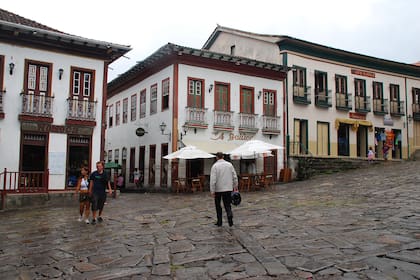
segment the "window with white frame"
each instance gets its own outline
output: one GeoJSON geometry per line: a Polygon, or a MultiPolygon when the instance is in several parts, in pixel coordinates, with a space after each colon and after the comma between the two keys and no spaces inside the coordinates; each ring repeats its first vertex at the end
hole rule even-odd
{"type": "Polygon", "coordinates": [[[112,150],[108,150],[108,162],[111,162],[112,160],[112,153],[113,151],[112,150]]]}
{"type": "Polygon", "coordinates": [[[127,123],[128,119],[128,98],[124,98],[123,101],[123,110],[122,114],[123,118],[122,122],[125,123],[127,123]]]}
{"type": "Polygon", "coordinates": [[[113,107],[115,107],[111,104],[109,107],[108,114],[108,123],[109,127],[112,127],[113,125],[113,107]]]}
{"type": "Polygon", "coordinates": [[[190,78],[188,78],[188,88],[189,86],[188,93],[188,107],[197,108],[203,108],[204,106],[204,101],[203,90],[204,80],[200,79],[190,78]]]}
{"type": "Polygon", "coordinates": [[[150,91],[150,115],[158,113],[157,112],[157,84],[155,84],[151,86],[150,91]]]}
{"type": "Polygon", "coordinates": [[[146,89],[145,89],[140,92],[140,107],[139,105],[140,116],[138,117],[142,118],[145,118],[146,114],[146,89]]]}
{"type": "Polygon", "coordinates": [[[169,97],[170,81],[168,77],[167,79],[163,80],[162,83],[162,111],[169,108],[169,97]]]}
{"type": "Polygon", "coordinates": [[[137,111],[136,113],[137,109],[137,94],[133,94],[131,97],[131,121],[135,121],[136,119],[137,111]]]}
{"type": "Polygon", "coordinates": [[[114,162],[118,163],[119,161],[119,149],[115,149],[114,156],[114,162]]]}
{"type": "Polygon", "coordinates": [[[273,90],[264,90],[263,93],[263,103],[264,109],[263,109],[265,117],[266,116],[272,116],[272,117],[276,116],[275,95],[276,92],[273,90]]]}
{"type": "Polygon", "coordinates": [[[115,124],[116,126],[120,124],[120,117],[121,103],[122,102],[118,101],[116,103],[116,124],[115,124]]]}

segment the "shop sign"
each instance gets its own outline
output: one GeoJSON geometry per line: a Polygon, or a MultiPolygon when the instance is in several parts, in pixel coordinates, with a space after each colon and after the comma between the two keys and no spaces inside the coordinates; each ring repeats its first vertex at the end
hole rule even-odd
{"type": "Polygon", "coordinates": [[[387,126],[393,126],[394,124],[392,117],[389,115],[384,115],[383,124],[387,126]]]}

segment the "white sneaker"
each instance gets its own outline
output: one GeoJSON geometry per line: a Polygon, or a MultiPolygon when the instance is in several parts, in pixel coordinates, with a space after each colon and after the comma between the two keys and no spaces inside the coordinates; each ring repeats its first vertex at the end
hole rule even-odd
{"type": "Polygon", "coordinates": [[[85,219],[85,223],[87,224],[91,224],[90,223],[89,219],[85,219]]]}
{"type": "Polygon", "coordinates": [[[79,222],[83,221],[83,217],[81,215],[78,219],[79,222]]]}

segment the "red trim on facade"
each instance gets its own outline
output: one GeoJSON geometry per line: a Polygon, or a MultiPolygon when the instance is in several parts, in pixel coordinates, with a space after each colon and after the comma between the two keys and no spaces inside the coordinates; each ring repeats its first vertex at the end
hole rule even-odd
{"type": "Polygon", "coordinates": [[[161,60],[153,61],[153,64],[149,64],[143,69],[132,73],[131,77],[127,76],[126,80],[111,88],[109,94],[109,98],[128,88],[139,83],[146,78],[172,64],[182,64],[216,70],[253,76],[281,81],[285,79],[287,75],[286,72],[277,71],[243,64],[237,64],[230,61],[225,61],[185,54],[179,55],[173,52],[165,56],[160,57],[161,60]]]}
{"type": "Polygon", "coordinates": [[[71,119],[66,119],[65,124],[67,125],[71,125],[84,126],[95,127],[96,125],[96,121],[77,120],[71,119]]]}
{"type": "Polygon", "coordinates": [[[171,152],[173,152],[177,150],[178,132],[178,109],[179,111],[178,104],[178,99],[179,95],[178,90],[179,68],[179,64],[174,64],[173,67],[173,91],[172,89],[173,94],[172,101],[173,101],[172,106],[173,110],[172,127],[172,137],[171,141],[172,145],[172,149],[171,152]]]}
{"type": "Polygon", "coordinates": [[[18,117],[19,120],[22,121],[40,122],[45,123],[53,123],[53,119],[54,120],[52,117],[44,117],[38,116],[26,115],[20,114],[18,117]]]}
{"type": "MultiPolygon", "coordinates": [[[[103,72],[104,70],[103,81],[103,87],[102,102],[101,121],[100,119],[101,128],[101,132],[100,151],[100,160],[102,161],[104,160],[105,150],[105,140],[106,120],[106,111],[107,91],[108,70],[108,62],[104,62],[104,67],[103,72]]],[[[95,80],[95,77],[93,77],[93,80],[95,80]]]]}

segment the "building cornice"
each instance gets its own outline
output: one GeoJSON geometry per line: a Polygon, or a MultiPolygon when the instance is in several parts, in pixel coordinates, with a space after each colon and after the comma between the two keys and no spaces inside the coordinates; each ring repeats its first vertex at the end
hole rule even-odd
{"type": "Polygon", "coordinates": [[[135,84],[154,73],[155,73],[168,66],[175,63],[207,68],[238,73],[273,79],[282,80],[286,77],[286,73],[290,69],[282,65],[264,62],[236,56],[227,55],[206,50],[190,48],[168,43],[159,49],[143,61],[139,62],[129,70],[119,76],[108,84],[108,97],[111,97],[120,91],[129,87],[135,84]]]}
{"type": "Polygon", "coordinates": [[[40,28],[28,26],[16,23],[0,20],[0,42],[4,42],[24,46],[45,49],[96,58],[110,62],[114,61],[132,49],[130,46],[121,45],[107,42],[89,39],[56,31],[48,30],[40,28]]]}

